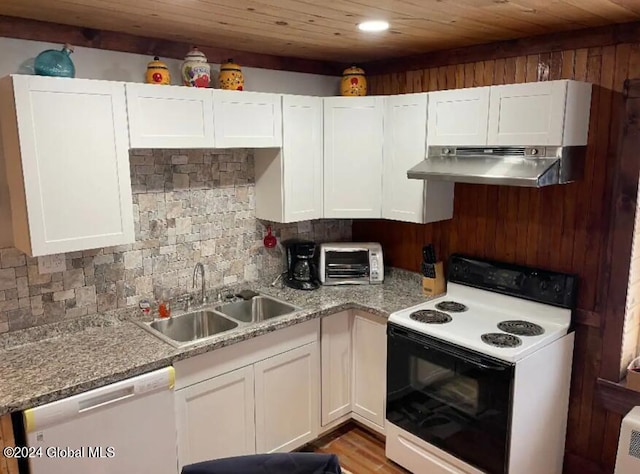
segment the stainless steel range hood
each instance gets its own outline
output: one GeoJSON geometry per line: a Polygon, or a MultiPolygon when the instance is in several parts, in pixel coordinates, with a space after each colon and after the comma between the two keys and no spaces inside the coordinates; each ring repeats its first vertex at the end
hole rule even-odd
{"type": "Polygon", "coordinates": [[[409,170],[406,175],[411,179],[445,180],[454,182],[532,187],[540,187],[571,182],[580,179],[583,175],[586,147],[553,147],[539,146],[517,147],[454,147],[430,146],[427,158],[409,170]]]}

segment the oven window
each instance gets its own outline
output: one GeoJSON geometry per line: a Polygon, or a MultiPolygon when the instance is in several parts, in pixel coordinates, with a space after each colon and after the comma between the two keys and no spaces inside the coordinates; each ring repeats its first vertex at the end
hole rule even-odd
{"type": "Polygon", "coordinates": [[[489,473],[506,473],[508,462],[509,425],[513,374],[513,366],[417,333],[389,324],[387,364],[387,407],[386,416],[388,421],[472,465],[489,473]]]}

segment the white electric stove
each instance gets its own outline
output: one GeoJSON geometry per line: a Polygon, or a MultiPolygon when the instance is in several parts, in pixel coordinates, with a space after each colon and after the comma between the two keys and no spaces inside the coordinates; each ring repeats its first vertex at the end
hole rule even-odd
{"type": "Polygon", "coordinates": [[[428,473],[437,474],[558,474],[562,472],[574,335],[571,329],[571,315],[577,291],[577,276],[454,255],[448,262],[449,275],[446,294],[390,315],[387,332],[386,456],[416,474],[428,473]]]}
{"type": "Polygon", "coordinates": [[[391,314],[388,321],[414,330],[487,355],[510,362],[515,362],[568,333],[571,320],[571,310],[491,292],[454,283],[449,283],[446,294],[429,301],[391,314]]]}

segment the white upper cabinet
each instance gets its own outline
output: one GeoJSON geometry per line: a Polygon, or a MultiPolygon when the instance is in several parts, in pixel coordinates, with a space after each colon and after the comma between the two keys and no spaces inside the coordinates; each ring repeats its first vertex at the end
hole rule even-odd
{"type": "Polygon", "coordinates": [[[285,222],[291,222],[323,218],[323,146],[322,99],[317,97],[284,96],[283,101],[283,143],[284,165],[285,222]]]}
{"type": "Polygon", "coordinates": [[[487,128],[490,87],[480,87],[463,89],[429,92],[428,119],[428,145],[485,145],[487,141],[487,128]]]}
{"type": "Polygon", "coordinates": [[[524,146],[528,145],[579,146],[587,144],[592,84],[568,80],[551,81],[429,92],[428,123],[428,145],[453,146],[524,146]]]}
{"type": "Polygon", "coordinates": [[[132,148],[214,148],[213,94],[212,89],[127,83],[126,87],[130,142],[132,148]]]}
{"type": "Polygon", "coordinates": [[[382,202],[383,122],[384,97],[333,97],[324,99],[324,216],[328,218],[380,218],[382,202]]]}
{"type": "Polygon", "coordinates": [[[128,148],[127,117],[124,84],[117,82],[32,76],[8,76],[0,81],[2,134],[10,195],[15,247],[32,256],[55,254],[132,243],[134,239],[134,231],[128,148]]]}
{"type": "Polygon", "coordinates": [[[255,151],[256,189],[256,218],[285,223],[323,218],[323,146],[322,99],[318,97],[292,96],[284,95],[283,100],[283,142],[282,149],[261,149],[255,151]]]}
{"type": "Polygon", "coordinates": [[[224,90],[214,90],[214,115],[215,147],[220,148],[249,148],[282,147],[282,96],[278,94],[224,90]]]}
{"type": "Polygon", "coordinates": [[[425,223],[453,218],[453,197],[454,184],[449,182],[407,179],[407,171],[426,157],[427,127],[427,113],[428,93],[391,96],[385,97],[384,136],[384,161],[382,218],[418,223],[425,223]]]}
{"type": "Polygon", "coordinates": [[[493,86],[491,92],[489,112],[488,145],[537,145],[564,146],[586,145],[587,141],[591,95],[591,84],[576,81],[561,80],[555,81],[493,86]]]}

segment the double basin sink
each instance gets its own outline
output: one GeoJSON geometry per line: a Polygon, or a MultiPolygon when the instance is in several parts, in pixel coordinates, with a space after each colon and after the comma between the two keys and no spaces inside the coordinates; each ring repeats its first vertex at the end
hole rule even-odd
{"type": "Polygon", "coordinates": [[[223,303],[163,319],[159,319],[149,323],[140,323],[143,327],[156,336],[174,346],[179,347],[200,342],[218,334],[295,312],[301,309],[295,306],[268,296],[258,295],[250,299],[223,303]]]}

